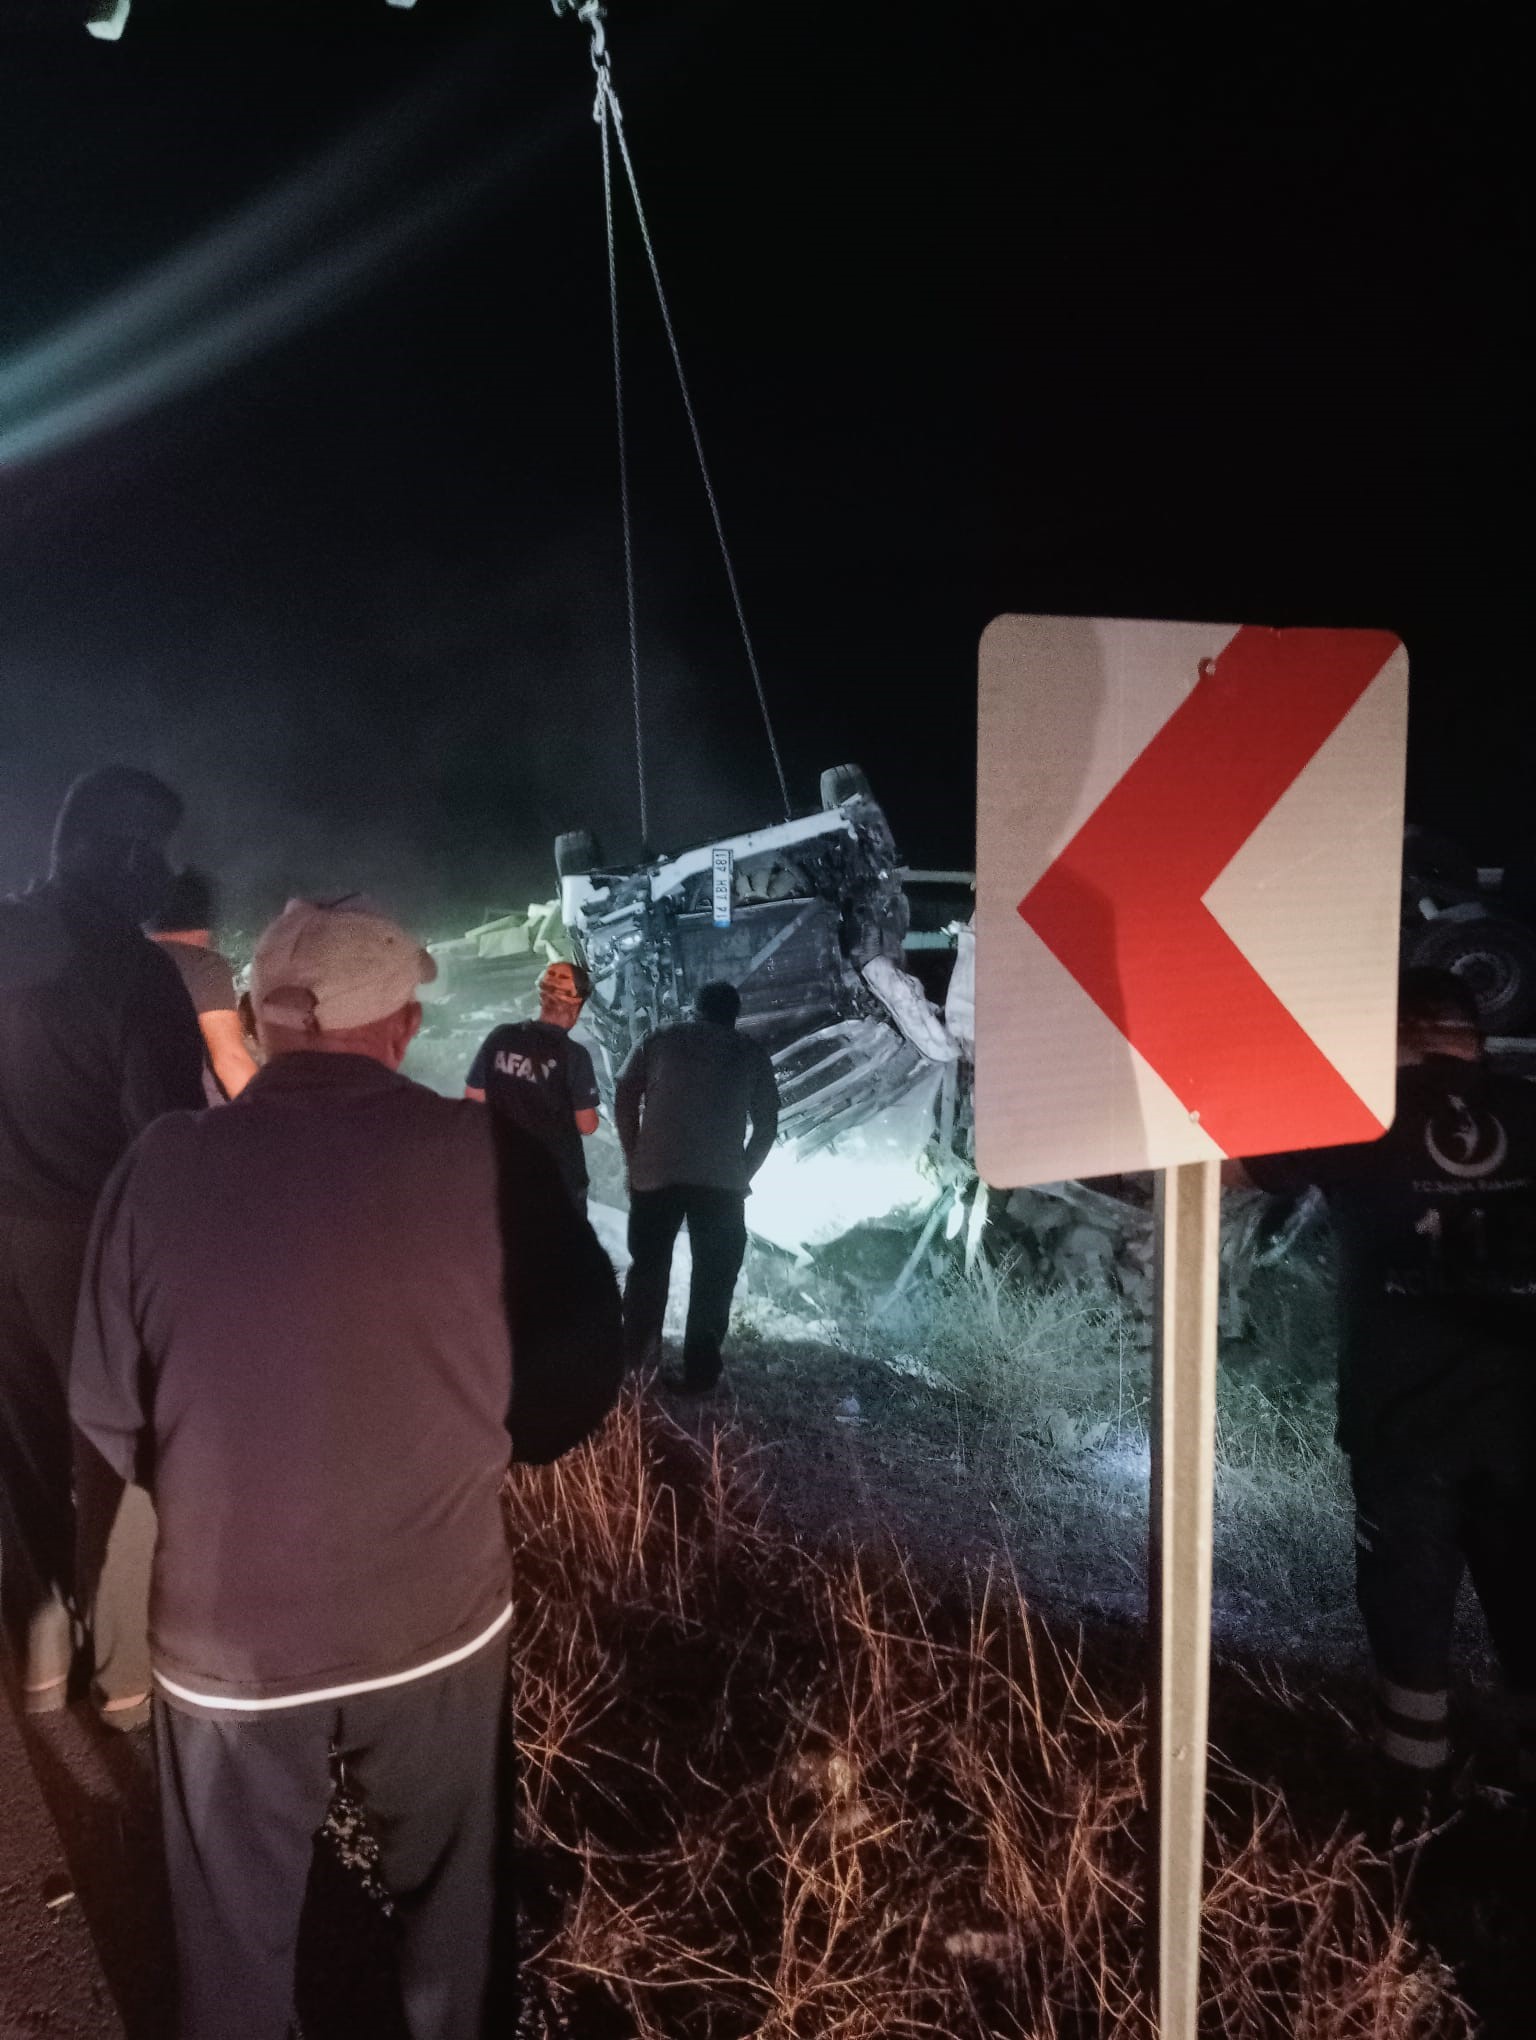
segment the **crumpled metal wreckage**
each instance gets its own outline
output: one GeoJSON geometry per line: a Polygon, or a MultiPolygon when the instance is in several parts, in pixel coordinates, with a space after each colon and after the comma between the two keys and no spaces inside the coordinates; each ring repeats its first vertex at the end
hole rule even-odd
{"type": "MultiPolygon", "coordinates": [[[[921,1232],[900,1288],[930,1255],[950,1249],[971,1267],[989,1223],[1014,1235],[1012,1256],[1041,1277],[1106,1288],[1139,1312],[1150,1306],[1150,1214],[1136,1184],[1116,1195],[1078,1183],[988,1195],[973,1167],[974,933],[968,918],[948,924],[953,959],[939,1006],[907,966],[914,889],[886,816],[856,765],[824,772],[818,811],[634,865],[606,861],[591,834],[576,830],[556,840],[559,899],[493,917],[453,941],[432,945],[442,971],[420,1058],[444,1061],[444,1088],[456,1089],[479,1037],[500,1019],[537,1010],[537,974],[554,957],[574,957],[587,965],[595,986],[577,1035],[589,1044],[610,1113],[615,1079],[632,1047],[653,1029],[687,1016],[700,984],[723,977],[741,990],[741,1024],[772,1054],[781,1097],[780,1138],[754,1184],[747,1220],[756,1237],[804,1259],[861,1225],[916,1226],[921,1232]]],[[[1248,1193],[1224,1258],[1225,1328],[1239,1329],[1247,1273],[1266,1236],[1257,1209],[1269,1201],[1248,1193]]],[[[601,1167],[594,1169],[594,1195],[604,1195],[601,1167]]]]}

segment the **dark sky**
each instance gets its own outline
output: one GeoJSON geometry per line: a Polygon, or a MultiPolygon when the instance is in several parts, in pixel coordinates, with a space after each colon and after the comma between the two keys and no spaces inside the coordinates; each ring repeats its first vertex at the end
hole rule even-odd
{"type": "MultiPolygon", "coordinates": [[[[1514,52],[1444,16],[1431,35],[1399,8],[1180,13],[966,0],[888,8],[611,0],[616,81],[797,802],[811,805],[822,765],[863,762],[913,863],[971,861],[976,637],[1001,608],[1394,626],[1414,658],[1410,811],[1499,858],[1523,835],[1535,723],[1515,596],[1526,407],[1515,299],[1525,261],[1514,52]]],[[[552,833],[591,824],[619,855],[636,851],[598,157],[584,33],[541,0],[329,0],[303,7],[138,0],[121,44],[88,39],[59,0],[0,0],[0,554],[0,883],[32,875],[52,804],[75,770],[114,756],[163,765],[190,797],[193,848],[229,874],[246,919],[299,885],[370,883],[432,923],[548,891],[552,833]]],[[[640,604],[657,847],[775,818],[774,780],[633,235],[623,261],[640,604]]]]}

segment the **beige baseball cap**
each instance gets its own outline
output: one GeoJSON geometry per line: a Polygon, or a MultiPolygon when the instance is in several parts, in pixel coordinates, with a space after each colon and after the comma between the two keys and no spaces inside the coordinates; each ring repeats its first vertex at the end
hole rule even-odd
{"type": "Polygon", "coordinates": [[[250,971],[250,996],[257,1019],[271,1024],[323,1032],[349,1031],[388,1017],[413,1000],[418,986],[437,978],[436,961],[413,937],[359,894],[330,903],[293,899],[257,940],[250,971]]]}

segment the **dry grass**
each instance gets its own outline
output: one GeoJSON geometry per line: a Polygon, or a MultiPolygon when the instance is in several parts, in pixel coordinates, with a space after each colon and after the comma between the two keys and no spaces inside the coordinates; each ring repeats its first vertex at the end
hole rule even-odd
{"type": "MultiPolygon", "coordinates": [[[[1138,1666],[1086,1665],[1032,1617],[1014,1583],[995,1572],[967,1593],[937,1597],[898,1560],[812,1553],[768,1530],[730,1434],[700,1448],[632,1394],[598,1440],[554,1469],[519,1472],[508,1495],[519,1565],[517,1653],[524,1845],[536,1873],[525,1905],[534,1948],[525,1969],[547,2029],[593,2040],[907,2040],[1150,2035],[1140,1975],[1145,1818],[1138,1666]]],[[[1348,1836],[1302,1838],[1275,1793],[1224,1773],[1213,1794],[1206,1984],[1211,2033],[1409,2040],[1471,2031],[1443,1971],[1412,1944],[1393,1907],[1388,1869],[1348,1836]]]]}
{"type": "MultiPolygon", "coordinates": [[[[1139,1614],[1144,1587],[1151,1378],[1146,1323],[1107,1290],[1017,1284],[982,1263],[971,1279],[942,1269],[873,1321],[846,1297],[827,1306],[840,1351],[895,1370],[906,1402],[918,1397],[947,1412],[956,1496],[974,1509],[982,1500],[995,1525],[991,1538],[1018,1554],[1037,1607],[1139,1614]]],[[[1265,1320],[1256,1338],[1224,1348],[1218,1379],[1215,1514],[1215,1628],[1219,1644],[1337,1664],[1357,1658],[1361,1649],[1352,1578],[1352,1523],[1345,1463],[1333,1441],[1335,1398],[1326,1284],[1280,1271],[1260,1287],[1265,1320]]],[[[791,1435],[810,1380],[830,1375],[824,1360],[810,1354],[798,1378],[783,1380],[777,1410],[769,1386],[739,1365],[730,1377],[750,1426],[791,1435]]],[[[772,1333],[753,1340],[750,1310],[736,1328],[736,1346],[750,1359],[775,1347],[772,1333]]],[[[879,1422],[878,1398],[866,1396],[870,1424],[879,1422]]],[[[910,1431],[910,1415],[892,1413],[894,1427],[910,1431]]]]}

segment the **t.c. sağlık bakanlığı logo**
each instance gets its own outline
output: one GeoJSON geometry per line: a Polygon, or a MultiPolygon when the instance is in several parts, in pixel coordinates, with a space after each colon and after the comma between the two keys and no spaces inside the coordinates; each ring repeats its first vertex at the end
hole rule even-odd
{"type": "Polygon", "coordinates": [[[1424,1130],[1425,1146],[1439,1170],[1458,1179],[1482,1178],[1498,1171],[1508,1154],[1508,1136],[1502,1123],[1492,1111],[1479,1108],[1454,1092],[1426,1118],[1424,1130]]]}

